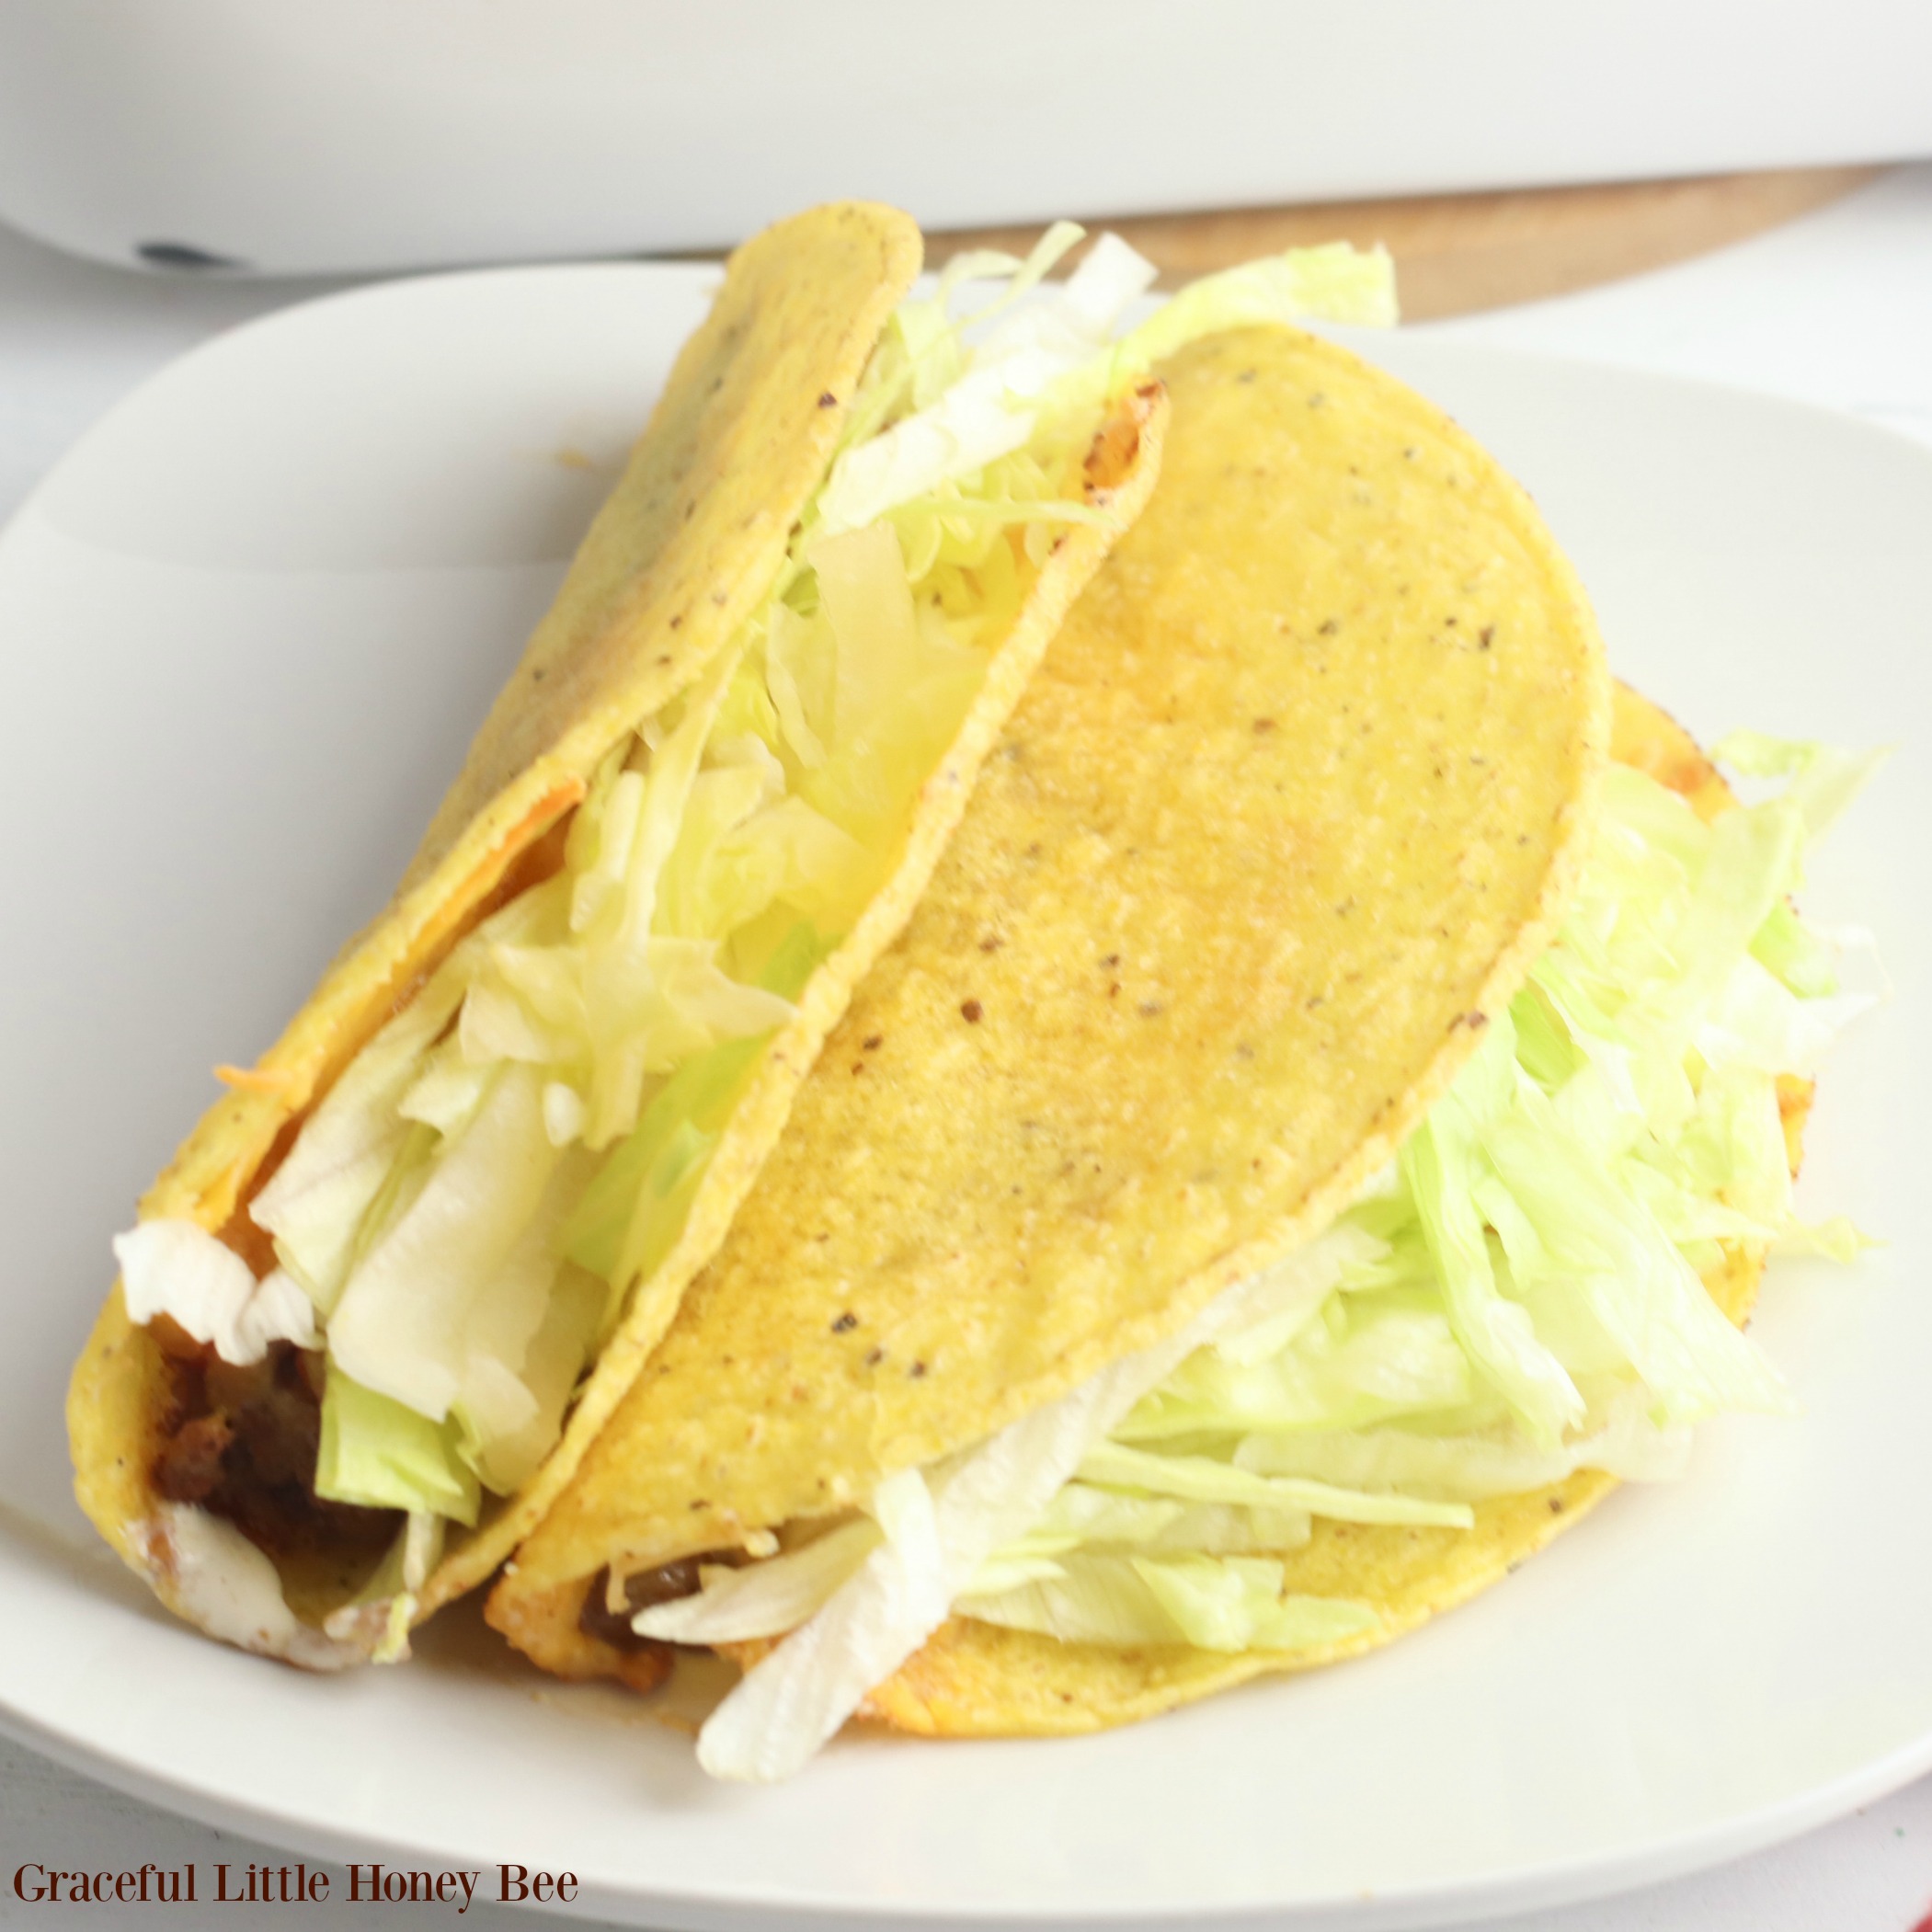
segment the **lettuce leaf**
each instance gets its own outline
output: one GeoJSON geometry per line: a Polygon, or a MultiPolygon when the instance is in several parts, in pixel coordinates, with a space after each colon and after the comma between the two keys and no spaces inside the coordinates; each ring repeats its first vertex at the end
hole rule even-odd
{"type": "Polygon", "coordinates": [[[447,1026],[464,995],[472,955],[451,959],[406,1008],[363,1047],[309,1118],[288,1157],[251,1203],[251,1218],[275,1239],[278,1259],[309,1293],[320,1315],[329,1315],[347,1278],[359,1232],[371,1205],[383,1186],[408,1136],[408,1125],[397,1113],[398,1104],[418,1078],[418,1062],[447,1026]]]}
{"type": "MultiPolygon", "coordinates": [[[[676,1643],[712,1645],[769,1638],[792,1630],[810,1618],[866,1562],[884,1539],[879,1525],[866,1516],[834,1528],[797,1549],[743,1568],[714,1567],[704,1577],[701,1593],[648,1608],[633,1619],[639,1635],[676,1643]]],[[[884,1507],[890,1511],[894,1492],[886,1492],[884,1507]]]]}
{"type": "Polygon", "coordinates": [[[165,1313],[196,1341],[212,1345],[223,1360],[243,1366],[262,1361],[272,1343],[289,1342],[304,1348],[315,1346],[316,1334],[312,1306],[292,1276],[279,1268],[258,1283],[241,1257],[194,1221],[166,1218],[145,1222],[112,1240],[129,1319],[141,1326],[165,1313]]]}
{"type": "Polygon", "coordinates": [[[1359,251],[1343,243],[1292,250],[1226,270],[1191,283],[1126,337],[1123,353],[1141,366],[1151,366],[1202,336],[1260,324],[1292,322],[1312,317],[1347,325],[1389,326],[1399,319],[1393,264],[1383,247],[1359,251]]]}
{"type": "Polygon", "coordinates": [[[1261,1557],[1185,1555],[1143,1556],[1083,1554],[1064,1559],[1057,1572],[992,1594],[972,1594],[959,1601],[960,1613],[989,1623],[1050,1635],[1064,1641],[1125,1645],[1185,1645],[1214,1652],[1298,1651],[1343,1640],[1378,1627],[1376,1612],[1354,1601],[1285,1593],[1282,1563],[1261,1557]]]}
{"type": "Polygon", "coordinates": [[[468,1364],[470,1328],[494,1293],[521,1304],[519,1319],[533,1332],[554,1264],[545,1250],[558,1206],[551,1183],[563,1160],[543,1128],[540,1077],[531,1069],[511,1065],[497,1072],[490,1094],[465,1132],[433,1167],[417,1198],[352,1275],[327,1327],[330,1357],[360,1383],[440,1423],[463,1387],[468,1364]]]}
{"type": "Polygon", "coordinates": [[[410,1407],[360,1384],[332,1363],[325,1387],[315,1484],[317,1496],[361,1506],[426,1513],[474,1526],[480,1508],[480,1485],[460,1451],[458,1425],[433,1422],[410,1407]]]}
{"type": "Polygon", "coordinates": [[[1435,1502],[1393,1492],[1352,1490],[1294,1476],[1264,1476],[1212,1457],[1150,1453],[1114,1442],[1103,1442],[1091,1448],[1080,1463],[1080,1480],[1126,1491],[1194,1502],[1304,1512],[1343,1521],[1468,1527],[1473,1520],[1469,1511],[1458,1503],[1435,1502]]]}

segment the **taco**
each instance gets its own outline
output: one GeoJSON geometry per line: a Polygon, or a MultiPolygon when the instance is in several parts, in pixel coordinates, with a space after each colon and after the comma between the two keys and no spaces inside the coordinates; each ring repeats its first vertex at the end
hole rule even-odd
{"type": "Polygon", "coordinates": [[[1023,299],[1080,231],[1056,229],[1029,261],[976,255],[918,299],[919,232],[896,211],[846,203],[788,220],[739,249],[547,615],[487,718],[387,911],[345,950],[280,1038],[202,1119],[115,1245],[122,1271],[74,1377],[67,1413],[80,1502],[111,1544],[171,1608],[217,1637],[316,1669],[404,1652],[409,1623],[489,1574],[558,1490],[656,1343],[750,1185],[827,1032],[916,898],[1002,723],[1065,609],[1144,500],[1157,466],[1165,403],[1111,340],[1120,311],[1146,286],[1137,259],[1102,246],[1064,286],[1023,299]],[[960,285],[1004,284],[969,345],[953,307],[960,285]]]}
{"type": "Polygon", "coordinates": [[[1621,1477],[1667,1473],[1691,1421],[1718,1409],[1779,1407],[1778,1382],[1737,1332],[1765,1241],[1793,1233],[1789,1172],[1810,1058],[1849,1008],[1832,989],[1832,950],[1785,903],[1801,850],[1855,775],[1823,753],[1739,739],[1733,756],[1799,774],[1784,799],[1740,812],[1684,734],[1625,692],[1613,701],[1593,619],[1569,568],[1524,495],[1439,412],[1339,349],[1286,330],[1204,339],[1160,365],[1173,410],[1156,497],[1065,622],[915,915],[836,1029],[755,1195],[588,1458],[491,1593],[488,1618],[548,1670],[652,1683],[671,1643],[717,1646],[749,1668],[700,1738],[706,1768],[742,1778],[793,1771],[851,1715],[939,1735],[1086,1731],[1143,1716],[1240,1679],[1366,1649],[1499,1577],[1621,1477]]]}
{"type": "MultiPolygon", "coordinates": [[[[1314,1668],[1378,1647],[1498,1582],[1576,1522],[1623,1480],[1664,1480],[1683,1473],[1690,1434],[1682,1410],[1663,1423],[1643,1413],[1641,1384],[1595,1388],[1576,1371],[1585,1415],[1560,1438],[1540,1444],[1494,1405],[1467,1400],[1473,1377],[1389,1389],[1416,1335],[1400,1332],[1415,1313],[1454,1325],[1438,1263],[1422,1297],[1388,1294],[1394,1255],[1427,1226],[1416,1206],[1397,1197],[1343,1222],[1388,1240],[1389,1220],[1405,1218],[1387,1256],[1344,1268],[1291,1346],[1273,1353],[1272,1374],[1332,1378],[1313,1401],[1259,1412],[1199,1393],[1248,1371],[1273,1338],[1235,1327],[1149,1390],[1028,1533],[1015,1569],[984,1573],[989,1600],[970,1597],[860,1709],[870,1720],[920,1735],[1064,1735],[1136,1721],[1261,1675],[1314,1668]],[[1237,1572],[1258,1553],[1269,1567],[1230,1578],[1188,1562],[1174,1524],[1247,1486],[1243,1506],[1295,1513],[1260,1538],[1245,1525],[1229,1548],[1195,1535],[1237,1572]],[[1145,1532],[1064,1540],[1070,1519],[1149,1505],[1163,1521],[1150,1563],[1145,1532]],[[1180,1446],[1182,1413],[1204,1425],[1180,1446]],[[1164,1603],[1149,1616],[1139,1584],[1164,1603]],[[1215,1465],[1205,1483],[1196,1458],[1215,1465]]],[[[1733,807],[1731,792],[1681,727],[1632,692],[1617,690],[1613,760],[1686,799],[1703,823],[1733,807]]],[[[1675,1239],[1718,1313],[1742,1330],[1754,1308],[1771,1237],[1788,1231],[1789,1206],[1760,1218],[1721,1216],[1723,1230],[1675,1239]]],[[[1747,1121],[1760,1184],[1777,1160],[1795,1178],[1812,1089],[1808,1079],[1773,1075],[1747,1121]]],[[[1748,1407],[1779,1408],[1775,1383],[1751,1391],[1748,1407]]],[[[1704,1206],[1729,1206],[1713,1187],[1704,1206]]]]}

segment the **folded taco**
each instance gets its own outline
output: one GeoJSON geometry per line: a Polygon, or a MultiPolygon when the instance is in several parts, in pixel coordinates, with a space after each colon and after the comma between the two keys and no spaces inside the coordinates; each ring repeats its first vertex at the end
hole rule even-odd
{"type": "MultiPolygon", "coordinates": [[[[749,1190],[828,1031],[919,895],[1000,727],[1066,608],[1145,499],[1157,466],[1165,402],[1115,327],[1152,271],[1104,241],[1063,285],[1035,287],[1080,231],[1054,229],[1028,261],[977,254],[918,297],[919,233],[894,211],[849,203],[788,220],[740,249],[547,615],[489,715],[387,912],[347,948],[284,1034],[198,1126],[116,1244],[121,1273],[73,1380],[68,1414],[80,1501],[110,1542],[176,1612],[231,1642],[321,1669],[403,1650],[409,1623],[489,1573],[558,1491],[656,1343],[749,1190]],[[989,298],[974,316],[955,313],[966,288],[989,298]]],[[[1382,300],[1387,269],[1339,251],[1273,289],[1321,307],[1382,300]]]]}
{"type": "Polygon", "coordinates": [[[1738,1332],[1766,1242],[1796,1233],[1789,1186],[1804,1072],[1846,1012],[1829,944],[1788,906],[1801,851],[1858,775],[1830,755],[1750,739],[1731,748],[1749,768],[1795,774],[1783,797],[1742,810],[1675,726],[1609,682],[1588,605],[1528,499],[1441,413],[1337,349],[1282,328],[1204,338],[1160,364],[1173,411],[1155,497],[1064,623],[914,916],[834,1031],[760,1185],[648,1364],[490,1596],[489,1619],[547,1669],[650,1684],[673,1643],[722,1648],[748,1670],[702,1733],[701,1761],[729,1778],[785,1776],[853,1715],[930,1734],[1066,1732],[1125,1722],[1262,1672],[1301,1667],[1377,1644],[1503,1574],[1620,1477],[1667,1473],[1698,1417],[1782,1404],[1778,1381],[1738,1332]]]}

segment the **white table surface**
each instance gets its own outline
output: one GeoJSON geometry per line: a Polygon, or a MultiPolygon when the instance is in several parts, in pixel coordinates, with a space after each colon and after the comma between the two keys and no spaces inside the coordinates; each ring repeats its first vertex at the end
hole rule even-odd
{"type": "MultiPolygon", "coordinates": [[[[1897,171],[1835,206],[1761,238],[1679,267],[1564,299],[1434,326],[1450,336],[1744,385],[1848,411],[1932,444],[1932,165],[1897,171]]],[[[0,229],[0,521],[6,519],[74,440],[125,391],[178,353],[235,324],[318,292],[326,285],[146,280],[68,260],[0,229]]],[[[1932,1909],[1932,1778],[1827,1828],[1754,1858],[1679,1882],[1566,1910],[1483,1922],[1488,1932],[1911,1932],[1932,1909]]],[[[284,1863],[289,1855],[190,1823],[132,1800],[0,1737],[0,1925],[38,1921],[45,1908],[17,1901],[11,1881],[22,1862],[62,1868],[110,1866],[284,1863]]],[[[325,1920],[346,1931],[406,1909],[349,1904],[338,1872],[327,1905],[223,1906],[220,1923],[237,1929],[325,1920]]],[[[136,1924],[167,1908],[114,1904],[63,1907],[60,1925],[136,1924]]],[[[461,1922],[478,1930],[535,1924],[535,1915],[476,1903],[461,1922]]]]}

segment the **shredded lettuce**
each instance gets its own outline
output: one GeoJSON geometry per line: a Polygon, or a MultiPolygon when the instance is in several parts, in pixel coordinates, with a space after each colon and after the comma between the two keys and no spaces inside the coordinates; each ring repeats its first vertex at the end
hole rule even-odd
{"type": "Polygon", "coordinates": [[[196,1223],[186,1219],[162,1218],[142,1224],[112,1240],[130,1320],[143,1325],[165,1313],[196,1341],[212,1345],[223,1360],[243,1366],[262,1361],[271,1343],[285,1341],[304,1348],[315,1345],[314,1309],[290,1274],[279,1269],[258,1282],[239,1256],[196,1223]]]}
{"type": "Polygon", "coordinates": [[[466,1384],[450,1412],[461,1429],[460,1454],[486,1488],[499,1494],[512,1493],[533,1475],[561,1434],[564,1412],[591,1347],[606,1323],[607,1290],[602,1280],[567,1265],[558,1272],[547,1297],[502,1295],[473,1322],[466,1384]]]}
{"type": "Polygon", "coordinates": [[[1789,780],[1783,801],[1802,818],[1809,840],[1820,840],[1864,790],[1891,754],[1889,746],[1859,753],[1815,740],[1789,740],[1742,728],[1724,736],[1713,748],[1714,757],[1745,778],[1789,780]]]}
{"type": "Polygon", "coordinates": [[[1232,1451],[1237,1467],[1276,1478],[1295,1477],[1397,1499],[1470,1503],[1552,1485],[1586,1468],[1634,1481],[1675,1480],[1686,1466],[1692,1434],[1686,1423],[1661,1423],[1649,1412],[1641,1389],[1632,1384],[1620,1391],[1572,1437],[1553,1446],[1539,1446],[1509,1422],[1444,1434],[1396,1426],[1247,1435],[1232,1451]]]}
{"type": "Polygon", "coordinates": [[[858,530],[914,498],[983,468],[1028,444],[1049,392],[1105,353],[1120,314],[1154,281],[1155,269],[1115,236],[1104,235],[1063,286],[1022,308],[986,312],[978,319],[993,325],[972,345],[947,321],[945,308],[955,289],[977,271],[1012,275],[1017,285],[1030,288],[1081,234],[1073,224],[1062,223],[1048,232],[1027,263],[985,252],[952,268],[932,304],[904,305],[890,329],[880,386],[896,383],[915,406],[863,442],[841,451],[818,503],[826,532],[858,530]]]}
{"type": "Polygon", "coordinates": [[[409,1133],[396,1109],[417,1079],[419,1062],[448,1024],[464,995],[466,961],[452,961],[357,1056],[305,1124],[290,1155],[253,1201],[250,1216],[275,1239],[278,1259],[312,1296],[319,1314],[327,1317],[342,1289],[367,1211],[389,1176],[409,1133]]]}
{"type": "Polygon", "coordinates": [[[1295,1511],[1357,1523],[1398,1523],[1468,1527],[1473,1518],[1463,1507],[1387,1492],[1348,1489],[1292,1476],[1265,1477],[1206,1455],[1156,1454],[1105,1441],[1091,1449],[1080,1467],[1085,1482],[1113,1485],[1130,1494],[1172,1497],[1183,1501],[1295,1511]]]}
{"type": "Polygon", "coordinates": [[[433,1167],[413,1202],[353,1275],[328,1323],[330,1358],[360,1382],[440,1423],[466,1385],[473,1324],[503,1323],[502,1304],[515,1302],[519,1349],[539,1322],[555,1264],[548,1242],[560,1206],[552,1183],[564,1160],[543,1129],[541,1080],[532,1069],[513,1064],[497,1073],[492,1091],[468,1128],[433,1167]]]}
{"type": "Polygon", "coordinates": [[[480,1512],[480,1485],[459,1452],[456,1423],[439,1424],[406,1405],[360,1385],[331,1363],[325,1386],[315,1484],[318,1496],[372,1508],[397,1509],[431,1515],[474,1526],[480,1512]]]}
{"type": "Polygon", "coordinates": [[[583,1267],[608,1279],[623,1278],[622,1260],[640,1213],[648,1218],[683,1178],[702,1140],[714,1137],[764,1042],[761,1035],[731,1040],[690,1058],[665,1082],[625,1140],[610,1155],[579,1197],[563,1231],[562,1252],[583,1267]]]}
{"type": "Polygon", "coordinates": [[[1300,1547],[1311,1531],[1307,1509],[1275,1503],[1197,1503],[1092,1484],[1076,1478],[1059,1492],[1022,1541],[997,1554],[974,1576],[975,1593],[996,1590],[1000,1567],[1010,1560],[1023,1568],[1083,1546],[1092,1549],[1182,1550],[1220,1554],[1278,1552],[1300,1547]]]}
{"type": "MultiPolygon", "coordinates": [[[[648,1608],[633,1620],[640,1635],[683,1644],[713,1645],[780,1636],[806,1621],[864,1564],[884,1539],[880,1523],[863,1515],[788,1553],[742,1568],[714,1567],[703,1575],[701,1593],[648,1608]]],[[[896,1492],[886,1489],[874,1507],[890,1512],[896,1492]]]]}
{"type": "Polygon", "coordinates": [[[1295,1651],[1325,1645],[1374,1629],[1379,1619],[1368,1607],[1351,1601],[1286,1593],[1282,1562],[1263,1557],[1081,1553],[1063,1559],[1056,1573],[990,1594],[968,1595],[957,1606],[962,1614],[986,1622],[1053,1636],[1066,1641],[1123,1645],[1175,1644],[1218,1652],[1295,1651]]]}
{"type": "Polygon", "coordinates": [[[1380,246],[1364,252],[1337,242],[1266,257],[1202,279],[1183,290],[1126,339],[1125,352],[1138,364],[1151,366],[1202,336],[1254,325],[1313,315],[1345,325],[1391,326],[1397,320],[1395,281],[1389,257],[1380,246]]]}

